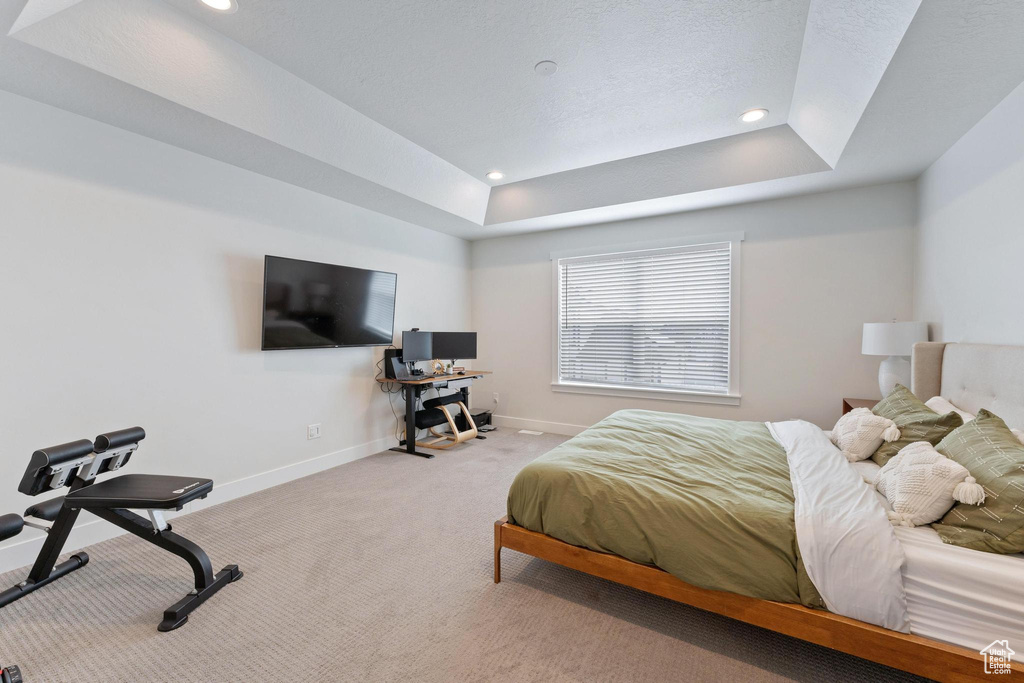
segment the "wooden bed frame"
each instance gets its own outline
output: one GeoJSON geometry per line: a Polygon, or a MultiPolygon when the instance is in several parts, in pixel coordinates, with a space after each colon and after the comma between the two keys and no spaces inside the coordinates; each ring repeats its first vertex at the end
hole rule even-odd
{"type": "MultiPolygon", "coordinates": [[[[686,583],[658,568],[633,562],[616,555],[597,552],[568,544],[549,536],[508,523],[507,517],[501,517],[494,526],[494,582],[499,583],[501,579],[500,553],[503,547],[669,599],[915,674],[941,681],[958,681],[992,679],[983,673],[983,659],[980,653],[923,637],[897,632],[825,611],[807,608],[801,605],[756,599],[736,594],[700,588],[686,583]]],[[[1024,672],[1024,665],[1013,662],[1013,673],[1007,680],[1017,680],[1024,672]]]]}

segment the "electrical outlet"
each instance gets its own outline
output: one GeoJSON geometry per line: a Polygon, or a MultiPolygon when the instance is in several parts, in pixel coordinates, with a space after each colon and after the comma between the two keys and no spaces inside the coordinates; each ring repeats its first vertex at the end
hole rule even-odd
{"type": "Polygon", "coordinates": [[[499,402],[499,393],[494,391],[493,396],[493,402],[494,402],[496,406],[499,402]]]}
{"type": "Polygon", "coordinates": [[[318,439],[321,435],[321,423],[313,424],[307,426],[307,440],[318,439]]]}

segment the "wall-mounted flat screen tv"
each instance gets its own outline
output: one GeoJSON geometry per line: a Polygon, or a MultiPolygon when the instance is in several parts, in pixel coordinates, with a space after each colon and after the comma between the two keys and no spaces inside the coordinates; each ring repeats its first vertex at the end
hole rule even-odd
{"type": "Polygon", "coordinates": [[[393,340],[393,332],[397,276],[393,273],[272,256],[265,256],[265,269],[262,350],[272,350],[390,345],[393,340]]]}

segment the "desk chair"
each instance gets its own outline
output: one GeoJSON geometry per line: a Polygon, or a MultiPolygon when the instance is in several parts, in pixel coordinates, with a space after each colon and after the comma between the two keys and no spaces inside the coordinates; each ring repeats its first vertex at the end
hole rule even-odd
{"type": "Polygon", "coordinates": [[[415,445],[435,449],[446,449],[477,437],[478,431],[466,405],[462,400],[462,393],[455,393],[450,395],[427,400],[423,402],[424,409],[416,412],[415,417],[415,424],[418,429],[428,429],[434,439],[430,441],[417,441],[415,445]],[[459,430],[449,409],[449,405],[458,405],[464,417],[469,428],[463,431],[459,430]],[[446,422],[451,430],[450,434],[439,432],[434,428],[446,422]]]}

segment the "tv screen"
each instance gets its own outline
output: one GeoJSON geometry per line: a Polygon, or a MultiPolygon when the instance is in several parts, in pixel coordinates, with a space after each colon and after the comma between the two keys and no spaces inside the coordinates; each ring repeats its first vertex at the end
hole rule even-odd
{"type": "Polygon", "coordinates": [[[262,350],[271,350],[388,345],[392,344],[397,275],[392,273],[271,256],[265,256],[265,269],[262,350]]]}

